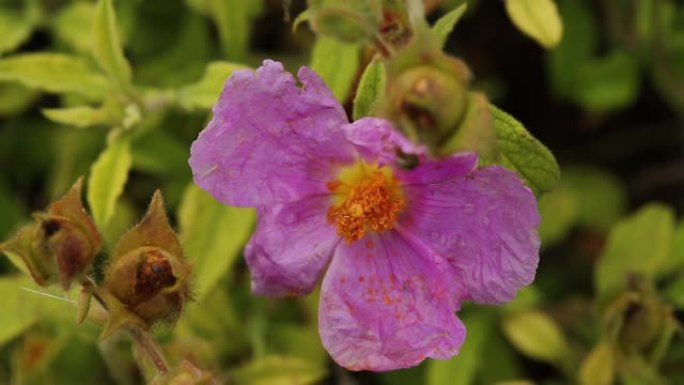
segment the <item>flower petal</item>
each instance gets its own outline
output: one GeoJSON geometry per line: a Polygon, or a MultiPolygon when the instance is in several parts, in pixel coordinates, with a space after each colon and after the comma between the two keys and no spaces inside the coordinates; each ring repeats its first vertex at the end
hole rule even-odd
{"type": "MultiPolygon", "coordinates": [[[[540,221],[535,199],[532,193],[513,172],[498,166],[492,166],[479,169],[465,175],[455,166],[455,174],[439,182],[432,176],[413,176],[413,180],[432,180],[431,183],[403,186],[408,201],[405,215],[401,218],[399,228],[419,239],[438,254],[448,259],[455,271],[460,285],[464,286],[464,297],[476,302],[497,304],[509,301],[514,297],[517,290],[533,281],[538,262],[539,238],[536,230],[540,221]]],[[[434,168],[430,169],[419,167],[414,173],[435,172],[434,168]]],[[[457,156],[442,161],[447,166],[456,162],[457,156]]]]}
{"type": "Polygon", "coordinates": [[[393,164],[396,161],[398,150],[406,154],[414,154],[422,156],[426,153],[426,148],[414,144],[400,134],[392,125],[389,121],[383,119],[366,117],[341,127],[344,132],[346,139],[353,144],[359,155],[367,161],[373,162],[377,162],[381,165],[393,164]]]}
{"type": "Polygon", "coordinates": [[[323,281],[319,311],[319,330],[324,345],[336,362],[350,370],[370,370],[379,371],[415,366],[427,357],[446,358],[456,355],[465,338],[465,327],[455,315],[458,306],[445,269],[450,267],[437,257],[431,257],[427,249],[406,240],[393,231],[373,234],[351,244],[339,243],[329,269],[323,281]]]}
{"type": "Polygon", "coordinates": [[[318,76],[308,68],[302,68],[298,73],[300,83],[277,62],[266,60],[256,72],[248,70],[236,71],[227,81],[219,100],[214,106],[212,120],[192,145],[190,163],[196,183],[224,203],[239,206],[254,206],[295,201],[305,196],[325,192],[325,184],[329,179],[333,165],[352,161],[353,149],[344,139],[343,134],[337,127],[348,122],[344,111],[318,76]]]}
{"type": "Polygon", "coordinates": [[[329,261],[333,251],[339,240],[334,227],[327,222],[326,211],[330,204],[330,196],[320,196],[307,198],[296,202],[258,209],[258,222],[256,230],[245,250],[245,257],[252,274],[252,288],[255,293],[272,296],[299,295],[311,292],[329,261]]]}

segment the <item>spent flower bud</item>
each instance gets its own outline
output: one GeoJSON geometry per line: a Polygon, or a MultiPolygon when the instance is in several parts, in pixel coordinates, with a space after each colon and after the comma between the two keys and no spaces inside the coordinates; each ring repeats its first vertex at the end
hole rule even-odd
{"type": "Polygon", "coordinates": [[[174,323],[181,313],[189,294],[188,283],[191,267],[184,258],[178,238],[168,222],[161,194],[158,190],[154,195],[146,214],[140,223],[123,235],[116,245],[112,254],[111,261],[105,272],[104,287],[111,316],[103,335],[105,336],[127,323],[131,323],[146,329],[158,322],[174,323]]]}
{"type": "Polygon", "coordinates": [[[82,179],[79,179],[65,196],[54,202],[48,207],[47,211],[34,214],[35,221],[20,228],[13,238],[0,245],[0,251],[14,256],[22,260],[33,278],[39,285],[44,286],[59,282],[64,289],[68,289],[72,281],[90,272],[94,256],[100,251],[102,240],[91,218],[86,212],[81,199],[82,179]]]}

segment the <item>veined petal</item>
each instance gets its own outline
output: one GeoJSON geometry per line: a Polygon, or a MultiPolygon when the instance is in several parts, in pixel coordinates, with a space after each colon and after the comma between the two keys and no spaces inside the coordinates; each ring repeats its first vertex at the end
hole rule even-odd
{"type": "Polygon", "coordinates": [[[399,152],[423,156],[426,152],[425,148],[414,144],[400,134],[392,125],[389,121],[383,119],[366,117],[349,124],[343,125],[341,128],[344,133],[346,138],[354,147],[359,155],[365,160],[371,162],[376,162],[381,166],[394,163],[399,152]]]}
{"type": "Polygon", "coordinates": [[[256,71],[246,70],[236,71],[227,81],[218,102],[214,106],[212,120],[192,145],[190,163],[196,183],[224,203],[239,206],[256,206],[294,201],[309,195],[324,193],[335,164],[352,162],[354,150],[345,140],[342,132],[337,127],[348,122],[344,111],[318,76],[305,66],[298,72],[299,82],[278,63],[267,59],[256,71]]]}
{"type": "Polygon", "coordinates": [[[258,208],[258,225],[254,234],[245,249],[245,257],[251,271],[252,279],[252,290],[257,294],[273,296],[298,295],[306,294],[312,291],[329,261],[335,247],[341,240],[336,234],[335,228],[327,222],[326,211],[330,204],[330,196],[311,197],[295,202],[269,207],[258,208]]]}
{"type": "MultiPolygon", "coordinates": [[[[406,214],[400,219],[399,230],[412,234],[437,253],[446,258],[453,267],[460,285],[464,287],[463,297],[477,302],[498,304],[509,301],[514,297],[517,290],[533,281],[538,262],[539,239],[537,229],[540,220],[534,195],[514,173],[499,166],[491,166],[473,171],[465,175],[457,172],[451,177],[442,180],[418,175],[413,177],[413,181],[423,179],[432,182],[404,186],[407,202],[406,214]]],[[[444,170],[450,163],[460,163],[456,156],[442,161],[444,170]]],[[[414,173],[433,172],[429,169],[417,168],[414,173]]]]}
{"type": "Polygon", "coordinates": [[[372,234],[356,242],[339,244],[323,282],[319,310],[319,330],[324,345],[336,362],[350,370],[369,370],[380,371],[415,366],[427,357],[447,358],[457,354],[465,336],[465,327],[455,315],[458,305],[448,278],[448,264],[438,257],[429,255],[430,251],[403,238],[395,232],[389,231],[381,234],[372,234]]]}

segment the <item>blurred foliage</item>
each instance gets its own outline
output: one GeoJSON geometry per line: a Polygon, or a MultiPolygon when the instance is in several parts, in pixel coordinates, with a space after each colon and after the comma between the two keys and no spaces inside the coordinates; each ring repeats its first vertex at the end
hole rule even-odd
{"type": "MultiPolygon", "coordinates": [[[[499,384],[684,384],[684,336],[681,325],[684,312],[684,165],[681,157],[684,108],[684,4],[674,0],[508,0],[504,2],[465,0],[423,1],[436,41],[465,61],[475,75],[474,89],[485,92],[501,109],[491,106],[485,97],[476,112],[490,113],[498,147],[496,161],[518,172],[540,197],[542,253],[536,284],[522,291],[514,302],[500,308],[465,307],[459,314],[469,331],[460,355],[447,361],[429,360],[415,368],[387,373],[350,373],[332,364],[321,345],[317,330],[317,296],[276,300],[252,297],[241,251],[253,228],[255,212],[221,205],[192,184],[187,162],[189,145],[206,122],[224,81],[235,69],[258,66],[265,57],[279,59],[292,71],[305,64],[316,70],[354,119],[381,114],[386,105],[385,89],[393,77],[369,49],[366,31],[382,21],[372,1],[312,1],[309,9],[305,1],[239,0],[2,0],[0,6],[0,236],[5,240],[35,212],[66,192],[79,176],[87,175],[86,202],[105,240],[105,251],[96,257],[95,278],[101,281],[106,261],[118,239],[143,213],[155,189],[160,188],[194,274],[189,286],[194,298],[175,327],[153,329],[174,371],[158,383],[190,378],[198,382],[207,372],[225,384],[390,384],[394,385],[499,384]],[[324,8],[332,4],[352,11],[352,19],[337,19],[324,8]],[[552,154],[540,142],[547,143],[560,162],[560,171],[552,154]],[[303,21],[296,29],[282,20],[303,21]],[[528,134],[521,121],[542,141],[528,134]]],[[[103,311],[95,304],[83,326],[74,324],[79,290],[38,287],[5,258],[0,259],[0,290],[5,308],[0,313],[0,384],[137,384],[146,381],[128,340],[118,335],[99,342],[103,311]]],[[[402,41],[402,18],[387,41],[402,41]]]]}

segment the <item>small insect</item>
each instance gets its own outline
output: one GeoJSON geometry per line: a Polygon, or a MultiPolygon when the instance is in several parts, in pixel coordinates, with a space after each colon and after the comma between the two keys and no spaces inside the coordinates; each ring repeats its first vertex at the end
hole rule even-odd
{"type": "Polygon", "coordinates": [[[396,164],[401,168],[407,170],[411,170],[415,168],[419,165],[419,157],[415,154],[408,154],[403,152],[400,148],[396,148],[395,152],[397,156],[396,164]]]}

